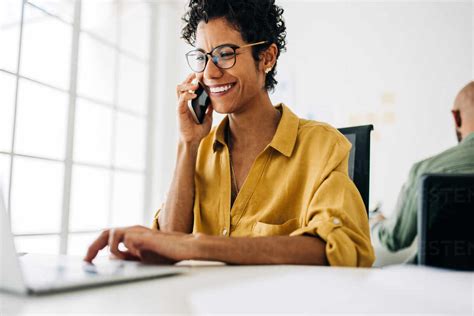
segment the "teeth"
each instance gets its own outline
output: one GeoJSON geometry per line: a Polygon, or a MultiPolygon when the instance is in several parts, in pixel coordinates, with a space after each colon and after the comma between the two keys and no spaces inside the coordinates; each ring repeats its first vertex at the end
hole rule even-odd
{"type": "Polygon", "coordinates": [[[216,87],[211,87],[210,89],[211,93],[215,93],[224,92],[230,89],[233,86],[230,84],[228,85],[216,87]]]}

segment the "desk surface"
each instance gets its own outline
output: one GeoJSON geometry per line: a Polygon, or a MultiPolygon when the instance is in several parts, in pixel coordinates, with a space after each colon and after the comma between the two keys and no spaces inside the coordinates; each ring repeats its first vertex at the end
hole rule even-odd
{"type": "Polygon", "coordinates": [[[138,282],[74,291],[37,297],[23,297],[0,292],[0,314],[79,313],[126,313],[130,314],[145,313],[223,313],[227,312],[242,313],[250,312],[289,313],[418,313],[473,314],[474,290],[474,273],[454,272],[411,266],[363,269],[299,266],[215,266],[211,267],[192,267],[189,273],[177,276],[138,282]]]}

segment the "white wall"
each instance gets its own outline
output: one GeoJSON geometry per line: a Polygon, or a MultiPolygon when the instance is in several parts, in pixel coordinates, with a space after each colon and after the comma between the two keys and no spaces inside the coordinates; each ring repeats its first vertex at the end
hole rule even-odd
{"type": "MultiPolygon", "coordinates": [[[[282,55],[278,65],[280,83],[272,99],[276,102],[285,102],[301,116],[328,122],[337,127],[373,123],[375,127],[372,146],[371,183],[371,206],[382,202],[384,212],[390,215],[401,185],[405,180],[410,167],[414,162],[439,152],[456,144],[450,111],[454,97],[463,85],[473,78],[474,57],[473,44],[473,12],[472,1],[305,1],[277,1],[285,10],[284,15],[288,30],[288,52],[282,55]]],[[[160,183],[155,191],[162,195],[170,180],[175,157],[176,124],[174,114],[170,109],[176,106],[175,86],[188,73],[183,55],[187,48],[179,38],[180,18],[185,9],[184,1],[163,2],[160,27],[166,27],[166,31],[161,30],[159,80],[157,91],[161,92],[157,104],[160,114],[159,121],[163,124],[159,152],[161,168],[157,171],[160,183]]]]}
{"type": "Polygon", "coordinates": [[[288,28],[288,52],[282,58],[280,64],[282,82],[287,89],[282,96],[300,115],[328,122],[338,127],[371,123],[375,125],[371,170],[371,205],[381,202],[385,213],[391,212],[400,188],[406,178],[410,167],[414,162],[439,152],[456,144],[454,131],[449,112],[456,94],[472,77],[472,1],[444,2],[414,1],[341,2],[317,1],[282,1],[288,28]]]}
{"type": "Polygon", "coordinates": [[[156,79],[153,83],[154,95],[156,104],[155,121],[153,136],[155,142],[152,155],[154,164],[151,189],[151,195],[148,210],[149,219],[165,199],[172,177],[175,163],[177,138],[176,101],[176,86],[185,70],[185,64],[184,55],[185,47],[183,42],[180,38],[181,17],[184,7],[175,1],[154,2],[156,6],[157,26],[155,42],[157,54],[156,69],[156,79]]]}

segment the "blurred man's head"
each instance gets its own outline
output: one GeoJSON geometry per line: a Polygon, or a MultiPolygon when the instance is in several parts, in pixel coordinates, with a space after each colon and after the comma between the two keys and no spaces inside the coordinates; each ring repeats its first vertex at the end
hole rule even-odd
{"type": "Polygon", "coordinates": [[[456,135],[459,142],[471,133],[474,132],[474,81],[471,81],[460,91],[455,100],[454,105],[452,111],[455,124],[456,135]]]}

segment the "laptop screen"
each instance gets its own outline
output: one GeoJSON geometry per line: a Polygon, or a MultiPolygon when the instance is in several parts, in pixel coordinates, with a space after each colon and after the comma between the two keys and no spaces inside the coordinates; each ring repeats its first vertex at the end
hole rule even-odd
{"type": "Polygon", "coordinates": [[[421,219],[419,228],[421,240],[420,249],[420,263],[433,266],[465,270],[474,270],[474,236],[472,228],[474,221],[474,176],[450,175],[430,175],[425,178],[422,185],[421,214],[421,219]]]}

